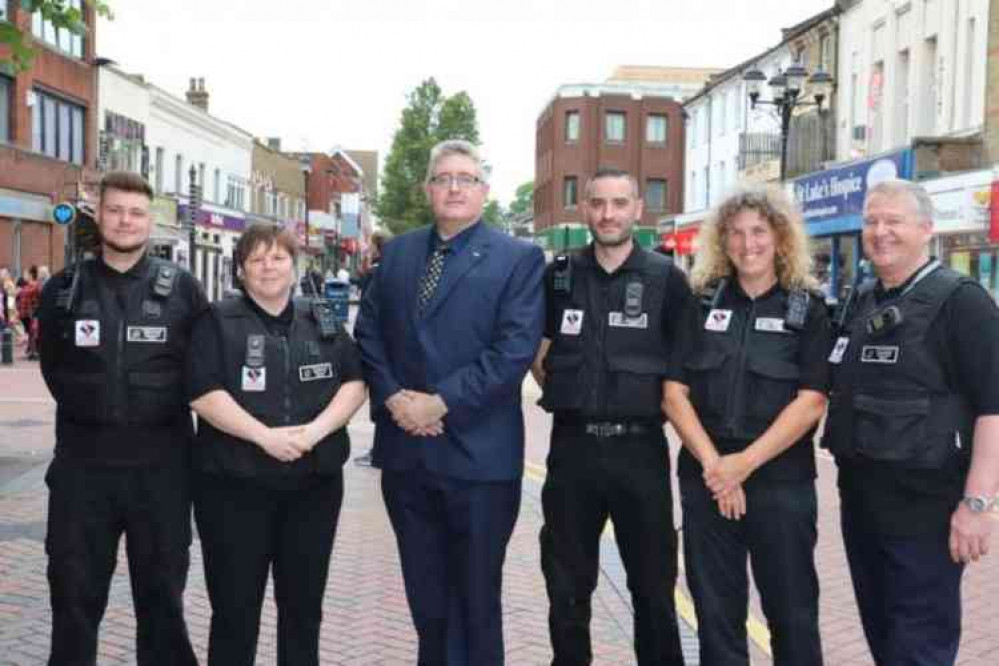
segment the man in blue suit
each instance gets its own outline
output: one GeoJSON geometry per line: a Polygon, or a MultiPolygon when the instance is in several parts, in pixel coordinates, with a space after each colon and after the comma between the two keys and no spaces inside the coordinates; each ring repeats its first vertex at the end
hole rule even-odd
{"type": "Polygon", "coordinates": [[[540,249],[490,228],[480,219],[489,190],[483,162],[473,144],[451,139],[432,149],[425,187],[437,223],[404,235],[384,245],[383,258],[364,296],[355,332],[363,357],[376,429],[372,464],[382,469],[382,493],[398,541],[409,606],[419,638],[419,666],[491,666],[504,664],[501,599],[502,564],[520,505],[524,442],[521,384],[541,340],[544,318],[542,283],[544,260],[540,249]]]}

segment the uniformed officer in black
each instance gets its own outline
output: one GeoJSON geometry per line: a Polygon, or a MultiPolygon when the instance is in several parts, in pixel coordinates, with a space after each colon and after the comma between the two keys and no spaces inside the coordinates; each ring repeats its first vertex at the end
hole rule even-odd
{"type": "Polygon", "coordinates": [[[635,615],[635,649],[639,666],[683,665],[673,594],[677,570],[676,535],[673,524],[668,447],[663,428],[662,389],[677,317],[691,296],[683,274],[663,256],[642,249],[632,240],[632,228],[643,212],[636,179],[620,169],[600,169],[587,184],[581,207],[594,242],[575,256],[556,259],[546,274],[547,323],[545,335],[532,371],[543,389],[542,407],[555,414],[542,496],[545,523],[540,534],[543,570],[550,602],[549,623],[555,666],[591,664],[590,636],[591,596],[597,584],[601,535],[608,517],[613,521],[616,539],[627,574],[635,615]]]}
{"type": "Polygon", "coordinates": [[[682,499],[685,569],[697,616],[701,663],[710,666],[749,666],[746,630],[749,584],[746,573],[748,556],[770,632],[775,666],[822,666],[818,618],[818,582],[813,555],[817,539],[817,508],[813,435],[826,406],[830,329],[824,302],[809,271],[811,260],[801,214],[781,191],[752,188],[729,195],[702,228],[691,281],[695,294],[679,339],[666,388],[665,411],[684,443],[677,465],[682,499]]]}
{"type": "Polygon", "coordinates": [[[212,612],[209,646],[210,666],[252,666],[255,662],[260,616],[269,570],[273,574],[278,630],[278,664],[282,666],[319,666],[318,648],[323,599],[336,526],[343,495],[342,467],[350,449],[345,425],[366,399],[359,354],[353,341],[322,302],[293,300],[297,243],[291,233],[263,223],[246,228],[236,246],[235,255],[245,293],[217,303],[196,323],[190,357],[191,405],[198,414],[195,509],[212,612]]]}
{"type": "Polygon", "coordinates": [[[185,270],[146,254],[151,227],[150,204],[153,193],[147,182],[135,173],[111,172],[101,180],[97,224],[101,242],[99,255],[53,277],[44,288],[39,314],[42,373],[57,404],[55,457],[45,478],[50,490],[46,547],[52,610],[52,643],[49,663],[53,666],[95,664],[99,624],[104,613],[121,535],[126,537],[128,563],[137,623],[137,661],[139,665],[197,663],[185,628],[182,597],[187,575],[191,537],[189,468],[193,425],[186,399],[183,370],[192,322],[207,305],[202,289],[185,270]]]}
{"type": "Polygon", "coordinates": [[[829,359],[834,371],[828,418],[822,442],[837,457],[843,537],[866,639],[877,666],[949,666],[955,663],[961,630],[960,580],[965,566],[989,552],[999,477],[999,309],[980,284],[931,260],[928,247],[933,233],[933,206],[923,187],[907,181],[891,180],[872,186],[865,201],[862,242],[878,280],[861,288],[845,314],[829,359]]]}

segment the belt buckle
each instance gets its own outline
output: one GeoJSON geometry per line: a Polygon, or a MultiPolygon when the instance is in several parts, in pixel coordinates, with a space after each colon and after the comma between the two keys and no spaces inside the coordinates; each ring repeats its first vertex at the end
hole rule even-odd
{"type": "Polygon", "coordinates": [[[604,438],[618,436],[624,433],[624,428],[621,424],[605,422],[598,424],[598,436],[604,438]]]}

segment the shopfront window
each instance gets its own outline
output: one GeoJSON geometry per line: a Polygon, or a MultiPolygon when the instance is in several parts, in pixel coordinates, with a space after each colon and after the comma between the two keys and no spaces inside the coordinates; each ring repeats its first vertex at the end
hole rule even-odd
{"type": "Polygon", "coordinates": [[[996,274],[999,260],[999,246],[990,242],[987,233],[965,233],[941,236],[941,260],[945,265],[978,281],[994,298],[999,299],[999,279],[996,274]]]}

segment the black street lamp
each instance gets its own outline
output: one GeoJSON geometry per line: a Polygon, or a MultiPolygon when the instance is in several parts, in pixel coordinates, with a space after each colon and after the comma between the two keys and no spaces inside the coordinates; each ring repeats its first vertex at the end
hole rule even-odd
{"type": "Polygon", "coordinates": [[[197,182],[197,172],[193,163],[189,171],[189,184],[188,217],[187,221],[189,233],[189,271],[193,276],[195,273],[195,255],[197,228],[197,217],[202,205],[202,192],[201,187],[197,182]]]}
{"type": "Polygon", "coordinates": [[[305,200],[304,219],[305,228],[304,247],[307,255],[308,253],[310,229],[309,204],[309,196],[311,168],[311,157],[307,154],[302,154],[299,159],[300,168],[303,174],[304,184],[304,196],[305,200]]]}
{"type": "Polygon", "coordinates": [[[809,72],[798,63],[794,63],[783,72],[779,71],[768,83],[771,90],[771,101],[760,100],[762,84],[767,81],[766,76],[756,66],[746,72],[742,79],[747,83],[748,94],[753,110],[758,105],[771,105],[776,108],[780,121],[781,138],[780,179],[782,183],[786,176],[787,147],[790,123],[794,109],[799,107],[814,106],[822,113],[824,101],[832,95],[833,79],[830,74],[820,69],[809,77],[809,72]],[[813,101],[802,98],[806,80],[811,90],[813,101]]]}

